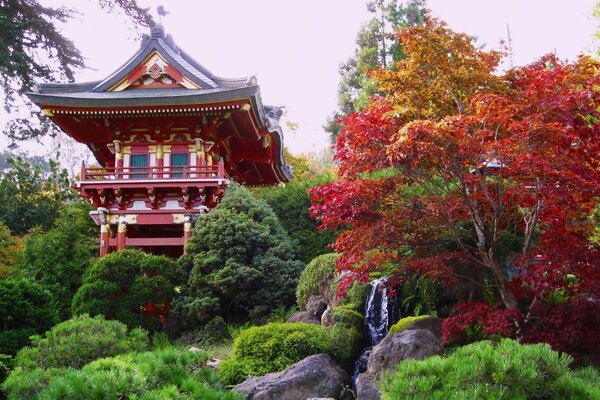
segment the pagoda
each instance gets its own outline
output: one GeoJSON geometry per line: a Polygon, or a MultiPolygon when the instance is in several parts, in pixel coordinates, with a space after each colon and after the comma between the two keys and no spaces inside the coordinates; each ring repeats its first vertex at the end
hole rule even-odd
{"type": "Polygon", "coordinates": [[[67,134],[79,142],[87,145],[100,165],[89,167],[82,164],[79,180],[73,184],[80,196],[90,201],[97,209],[89,213],[100,228],[100,256],[128,247],[140,248],[147,252],[177,256],[182,254],[196,220],[217,205],[231,180],[247,185],[272,185],[289,181],[291,173],[283,158],[283,136],[279,121],[282,109],[263,105],[256,78],[226,79],[214,75],[179,48],[160,26],[154,26],[150,35],[144,35],[140,49],[122,66],[104,80],[86,83],[60,84],[39,84],[29,98],[41,108],[42,115],[47,116],[67,134]]]}

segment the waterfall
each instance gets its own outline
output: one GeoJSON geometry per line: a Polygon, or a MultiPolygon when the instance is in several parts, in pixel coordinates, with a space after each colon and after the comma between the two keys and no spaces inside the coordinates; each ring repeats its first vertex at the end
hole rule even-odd
{"type": "Polygon", "coordinates": [[[386,286],[387,278],[383,277],[371,282],[371,286],[365,308],[365,325],[370,345],[373,346],[379,343],[386,335],[389,328],[389,309],[388,292],[386,286]]]}
{"type": "Polygon", "coordinates": [[[387,278],[383,277],[371,282],[369,292],[365,306],[365,328],[369,341],[369,347],[363,350],[360,356],[356,361],[352,379],[352,389],[356,392],[355,382],[358,375],[367,370],[367,362],[373,346],[377,345],[386,335],[391,325],[397,321],[399,317],[396,305],[395,298],[388,298],[388,291],[386,286],[387,278]]]}

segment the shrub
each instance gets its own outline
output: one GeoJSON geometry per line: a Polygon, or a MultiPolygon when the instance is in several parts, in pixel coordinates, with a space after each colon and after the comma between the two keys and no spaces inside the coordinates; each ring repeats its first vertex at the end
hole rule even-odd
{"type": "Polygon", "coordinates": [[[276,307],[293,305],[294,293],[303,264],[295,258],[289,238],[269,206],[253,198],[246,188],[231,184],[218,207],[199,220],[186,248],[186,254],[179,260],[183,270],[189,272],[189,278],[173,305],[172,314],[183,325],[175,328],[185,330],[204,324],[219,315],[230,321],[242,321],[248,319],[261,320],[267,317],[276,307]]]}
{"type": "Polygon", "coordinates": [[[356,327],[338,323],[333,326],[330,331],[331,349],[331,355],[341,367],[348,371],[352,371],[355,362],[363,346],[363,339],[362,330],[356,327]]]}
{"type": "Polygon", "coordinates": [[[355,311],[362,313],[365,311],[365,303],[369,293],[370,285],[359,282],[354,282],[346,292],[346,295],[342,301],[342,305],[347,305],[355,311]]]}
{"type": "Polygon", "coordinates": [[[239,400],[242,396],[237,393],[222,391],[218,374],[204,366],[207,359],[206,353],[195,353],[181,349],[168,348],[144,353],[131,353],[111,358],[100,359],[88,364],[80,370],[70,369],[53,369],[47,370],[37,369],[30,371],[16,369],[9,377],[3,386],[12,400],[29,400],[33,398],[75,400],[85,398],[108,399],[126,398],[133,399],[199,399],[239,400]]]}
{"type": "Polygon", "coordinates": [[[356,311],[349,305],[340,305],[333,310],[333,320],[337,323],[344,324],[348,326],[359,328],[363,326],[364,320],[364,315],[356,311]]]}
{"type": "Polygon", "coordinates": [[[140,326],[151,331],[160,330],[170,304],[175,294],[175,289],[177,274],[174,261],[166,257],[148,254],[136,249],[126,249],[121,251],[109,254],[94,261],[87,270],[83,278],[83,284],[74,297],[72,308],[74,314],[102,315],[108,319],[116,319],[124,323],[131,328],[140,326]]]}
{"type": "Polygon", "coordinates": [[[305,310],[307,302],[310,296],[315,295],[320,295],[324,290],[327,291],[337,275],[337,270],[335,264],[339,254],[331,253],[319,256],[315,258],[309,263],[301,274],[296,293],[297,304],[301,310],[305,310]]]}
{"type": "Polygon", "coordinates": [[[253,327],[245,330],[235,339],[231,358],[220,364],[219,371],[226,382],[233,384],[241,382],[250,376],[261,376],[268,373],[281,371],[293,364],[313,354],[326,353],[331,352],[331,344],[329,335],[326,329],[318,325],[299,323],[271,323],[263,326],[253,327]]]}
{"type": "Polygon", "coordinates": [[[9,355],[15,355],[20,348],[29,344],[29,336],[42,332],[48,329],[58,321],[58,315],[51,294],[40,285],[30,280],[10,279],[0,281],[0,328],[0,352],[9,355]]]}
{"type": "Polygon", "coordinates": [[[8,227],[0,219],[0,279],[7,279],[12,273],[14,268],[19,262],[22,256],[24,246],[24,242],[23,238],[16,236],[12,236],[8,227]]]}
{"type": "Polygon", "coordinates": [[[568,366],[572,359],[567,355],[560,355],[544,344],[530,345],[521,345],[511,339],[504,339],[497,343],[483,341],[459,348],[447,358],[435,356],[422,361],[408,360],[398,364],[396,373],[386,374],[382,382],[383,398],[388,400],[401,398],[422,399],[440,398],[469,399],[483,398],[492,399],[561,399],[566,398],[583,399],[600,398],[600,385],[597,380],[599,372],[590,369],[575,373],[569,371],[568,366]]]}
{"type": "Polygon", "coordinates": [[[37,367],[45,369],[66,367],[79,368],[96,359],[103,357],[108,357],[133,351],[142,351],[146,349],[148,340],[147,332],[141,329],[134,329],[128,332],[126,325],[117,321],[108,321],[99,316],[92,318],[87,315],[82,315],[61,323],[55,326],[43,336],[32,336],[32,346],[21,350],[17,356],[17,366],[31,369],[37,367]]]}
{"type": "Polygon", "coordinates": [[[396,333],[401,331],[409,324],[416,321],[426,318],[431,317],[428,315],[422,315],[418,316],[411,316],[400,319],[396,324],[392,325],[389,330],[389,333],[396,333]]]}
{"type": "MultiPolygon", "coordinates": [[[[4,381],[14,366],[14,358],[8,355],[4,354],[0,354],[0,384],[4,381]]],[[[2,397],[2,392],[0,390],[0,399],[4,397],[2,397]]]]}

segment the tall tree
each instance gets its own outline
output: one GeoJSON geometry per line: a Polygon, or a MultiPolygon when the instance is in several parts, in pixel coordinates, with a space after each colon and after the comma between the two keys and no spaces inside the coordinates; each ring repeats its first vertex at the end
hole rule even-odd
{"type": "MultiPolygon", "coordinates": [[[[4,105],[7,112],[15,111],[16,99],[26,92],[32,91],[36,80],[52,82],[57,81],[73,81],[75,71],[85,67],[84,58],[71,40],[62,35],[56,25],[73,17],[76,12],[64,7],[56,8],[44,7],[36,0],[0,0],[0,81],[4,95],[4,105]]],[[[140,8],[135,0],[98,0],[101,7],[110,12],[123,12],[136,25],[149,26],[153,24],[152,16],[147,9],[140,8]]],[[[25,117],[12,120],[7,126],[5,133],[11,139],[18,140],[42,136],[52,125],[43,120],[40,126],[37,118],[32,119],[25,117]]]]}
{"type": "Polygon", "coordinates": [[[584,56],[573,63],[564,63],[552,55],[502,75],[495,73],[501,54],[476,48],[471,37],[456,33],[432,18],[423,26],[404,29],[398,38],[408,56],[396,63],[396,70],[380,68],[372,74],[382,95],[373,99],[366,110],[348,117],[336,146],[342,180],[315,189],[313,211],[327,228],[349,227],[336,240],[336,252],[342,253],[337,267],[351,270],[350,279],[367,280],[371,271],[391,268],[396,279],[411,270],[434,277],[445,276],[456,281],[455,268],[465,264],[488,274],[505,310],[523,335],[533,326],[538,339],[555,321],[544,320],[549,299],[561,292],[564,314],[584,320],[600,310],[596,299],[600,294],[600,251],[588,241],[593,227],[588,217],[600,192],[600,128],[597,107],[600,101],[598,62],[584,56]]]}
{"type": "Polygon", "coordinates": [[[394,68],[395,62],[405,56],[400,44],[393,40],[394,32],[404,27],[421,25],[424,21],[426,0],[375,0],[367,3],[367,9],[373,16],[357,33],[355,54],[339,67],[340,81],[338,88],[338,110],[331,115],[324,127],[330,135],[332,143],[334,143],[341,129],[340,119],[353,113],[363,110],[368,104],[371,97],[376,93],[377,85],[369,76],[369,72],[379,67],[394,68]]]}

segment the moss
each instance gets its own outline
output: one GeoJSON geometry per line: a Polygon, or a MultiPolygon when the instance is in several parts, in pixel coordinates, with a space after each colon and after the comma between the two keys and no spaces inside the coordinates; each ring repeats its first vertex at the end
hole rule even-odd
{"type": "Polygon", "coordinates": [[[306,305],[309,297],[313,295],[320,295],[323,288],[329,288],[334,281],[337,274],[337,270],[335,264],[339,255],[334,253],[319,256],[312,260],[305,268],[300,277],[296,293],[297,302],[300,310],[306,310],[306,305]]]}
{"type": "Polygon", "coordinates": [[[343,324],[354,327],[359,328],[363,325],[364,321],[364,315],[354,310],[351,305],[340,305],[334,309],[333,314],[333,320],[337,323],[343,324]]]}
{"type": "Polygon", "coordinates": [[[311,355],[331,352],[331,343],[328,331],[319,325],[299,323],[271,323],[263,326],[253,327],[243,331],[235,340],[231,358],[223,362],[219,367],[220,374],[227,383],[234,384],[241,382],[250,376],[260,376],[267,373],[281,371],[295,363],[311,355]]]}
{"type": "Polygon", "coordinates": [[[416,321],[426,318],[430,317],[430,315],[422,315],[420,316],[413,316],[400,319],[400,320],[389,329],[389,333],[396,333],[401,331],[409,324],[416,321]]]}
{"type": "Polygon", "coordinates": [[[362,347],[363,341],[363,336],[359,328],[338,323],[333,326],[330,331],[331,345],[331,356],[341,367],[350,372],[352,370],[354,362],[358,356],[362,347]]]}

